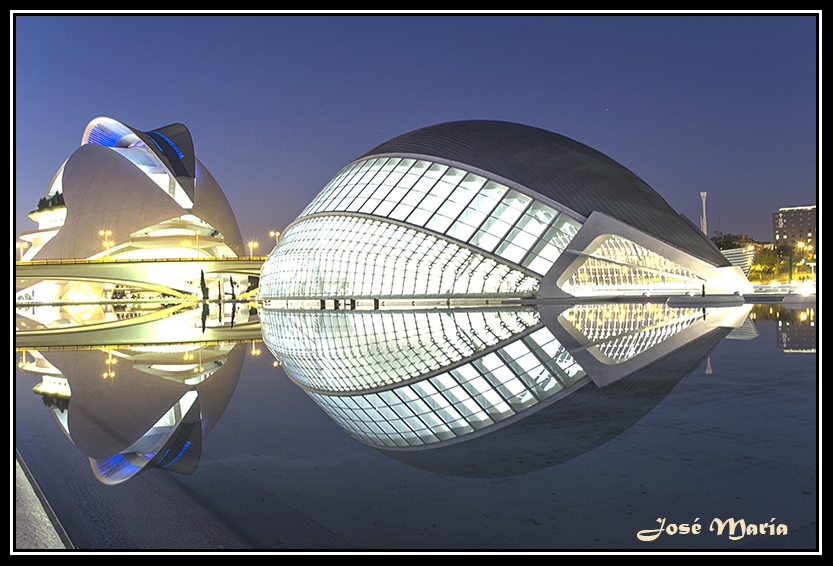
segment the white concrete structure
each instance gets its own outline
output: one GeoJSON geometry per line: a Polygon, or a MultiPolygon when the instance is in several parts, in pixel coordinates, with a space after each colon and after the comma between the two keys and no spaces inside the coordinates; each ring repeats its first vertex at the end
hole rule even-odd
{"type": "Polygon", "coordinates": [[[18,328],[55,328],[119,321],[126,316],[138,316],[138,310],[125,315],[126,303],[118,307],[96,304],[102,300],[146,300],[172,296],[199,298],[233,296],[249,287],[250,274],[229,260],[243,255],[243,243],[234,214],[219,185],[195,155],[190,132],[181,123],[143,132],[109,118],[96,118],[86,127],[81,145],[59,169],[31,217],[40,224],[38,230],[20,235],[30,245],[22,259],[25,263],[55,260],[92,260],[75,266],[41,267],[47,275],[34,277],[35,265],[20,265],[15,288],[19,316],[27,317],[18,328]],[[182,263],[150,263],[172,259],[200,260],[182,263]],[[24,308],[33,304],[56,305],[42,308],[24,308]]]}
{"type": "Polygon", "coordinates": [[[181,124],[173,124],[148,132],[143,132],[109,118],[97,118],[88,125],[83,135],[81,147],[72,154],[55,175],[38,209],[29,215],[39,224],[39,231],[21,234],[21,239],[31,244],[23,260],[103,258],[224,257],[243,255],[244,249],[238,226],[228,201],[214,178],[195,156],[190,132],[181,124]]]}
{"type": "Polygon", "coordinates": [[[540,306],[547,303],[672,295],[691,301],[690,295],[743,293],[749,282],[692,223],[676,213],[653,189],[618,163],[582,144],[547,131],[506,122],[468,121],[441,124],[407,133],[378,146],[342,169],[288,228],[260,270],[261,323],[266,343],[292,379],[353,436],[372,446],[394,450],[467,440],[515,422],[587,385],[605,387],[717,330],[720,338],[744,319],[711,315],[707,324],[704,310],[695,305],[615,309],[609,305],[576,306],[564,316],[540,306]]]}

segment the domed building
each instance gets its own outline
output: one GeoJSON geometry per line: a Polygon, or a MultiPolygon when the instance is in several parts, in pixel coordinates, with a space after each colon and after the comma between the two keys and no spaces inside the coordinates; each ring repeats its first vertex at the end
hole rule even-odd
{"type": "Polygon", "coordinates": [[[44,196],[30,216],[39,226],[38,231],[22,234],[20,238],[31,244],[23,259],[27,260],[116,258],[123,259],[155,259],[167,257],[234,257],[244,254],[243,242],[232,209],[217,182],[195,155],[191,134],[183,124],[174,124],[146,132],[140,131],[110,118],[100,117],[90,122],[84,132],[80,147],[71,155],[54,176],[44,196]]]}
{"type": "Polygon", "coordinates": [[[497,121],[463,121],[435,125],[410,132],[377,146],[341,170],[287,229],[262,270],[261,297],[333,299],[345,298],[554,297],[701,293],[732,293],[749,289],[748,281],[691,222],[673,210],[664,199],[635,174],[606,156],[574,140],[538,128],[497,121]]]}
{"type": "Polygon", "coordinates": [[[237,269],[226,274],[229,261],[242,256],[244,248],[238,225],[229,203],[215,179],[195,155],[191,134],[183,124],[174,124],[144,132],[102,116],[88,123],[79,147],[58,170],[30,217],[38,223],[38,230],[21,234],[20,238],[30,245],[22,259],[36,263],[20,267],[16,278],[17,326],[22,329],[65,327],[115,321],[159,311],[159,305],[148,305],[144,301],[170,296],[207,298],[208,289],[220,299],[248,288],[255,275],[237,269]],[[37,274],[31,268],[45,265],[42,260],[75,260],[37,274]],[[213,266],[188,260],[213,260],[213,266]],[[32,304],[50,305],[36,309],[32,304]]]}
{"type": "Polygon", "coordinates": [[[518,420],[584,387],[605,387],[666,356],[700,336],[738,325],[744,316],[710,316],[707,324],[704,309],[686,306],[687,295],[744,293],[750,283],[691,222],[675,212],[660,195],[625,167],[579,142],[538,128],[497,121],[464,121],[434,125],[401,135],[374,148],[343,168],[284,232],[260,271],[260,314],[264,340],[290,377],[356,439],[384,450],[427,446],[472,438],[518,420]],[[556,310],[546,304],[616,298],[653,297],[653,303],[556,310]],[[680,294],[679,308],[655,299],[680,294]]]}

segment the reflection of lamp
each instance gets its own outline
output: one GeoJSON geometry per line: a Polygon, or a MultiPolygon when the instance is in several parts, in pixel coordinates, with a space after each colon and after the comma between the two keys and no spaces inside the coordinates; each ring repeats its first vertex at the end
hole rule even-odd
{"type": "Polygon", "coordinates": [[[108,349],[108,358],[105,362],[107,369],[102,375],[103,378],[112,378],[115,376],[115,372],[113,371],[113,367],[117,362],[118,360],[112,356],[112,352],[108,349]]]}

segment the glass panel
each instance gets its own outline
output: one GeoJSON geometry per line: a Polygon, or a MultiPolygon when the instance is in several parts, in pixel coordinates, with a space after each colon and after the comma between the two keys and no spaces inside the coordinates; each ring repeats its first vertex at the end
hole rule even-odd
{"type": "Polygon", "coordinates": [[[525,250],[517,246],[506,241],[503,242],[495,252],[498,255],[512,262],[519,263],[525,254],[525,250]]]}
{"type": "Polygon", "coordinates": [[[481,229],[471,239],[469,243],[474,246],[485,250],[491,252],[501,239],[499,237],[481,229]]]}
{"type": "Polygon", "coordinates": [[[446,231],[453,221],[453,219],[449,217],[439,214],[434,214],[431,218],[425,225],[426,228],[440,233],[444,233],[446,231]]]}

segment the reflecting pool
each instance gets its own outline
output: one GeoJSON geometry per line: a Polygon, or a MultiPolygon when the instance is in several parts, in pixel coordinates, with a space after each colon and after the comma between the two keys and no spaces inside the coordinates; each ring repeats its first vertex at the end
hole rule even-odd
{"type": "Polygon", "coordinates": [[[245,303],[191,304],[136,308],[136,321],[151,321],[131,343],[128,329],[111,334],[68,332],[62,345],[38,345],[36,336],[16,341],[15,444],[75,545],[83,549],[439,550],[810,549],[817,547],[817,369],[815,304],[711,307],[642,302],[546,305],[420,305],[404,304],[285,305],[256,311],[245,303]]]}

